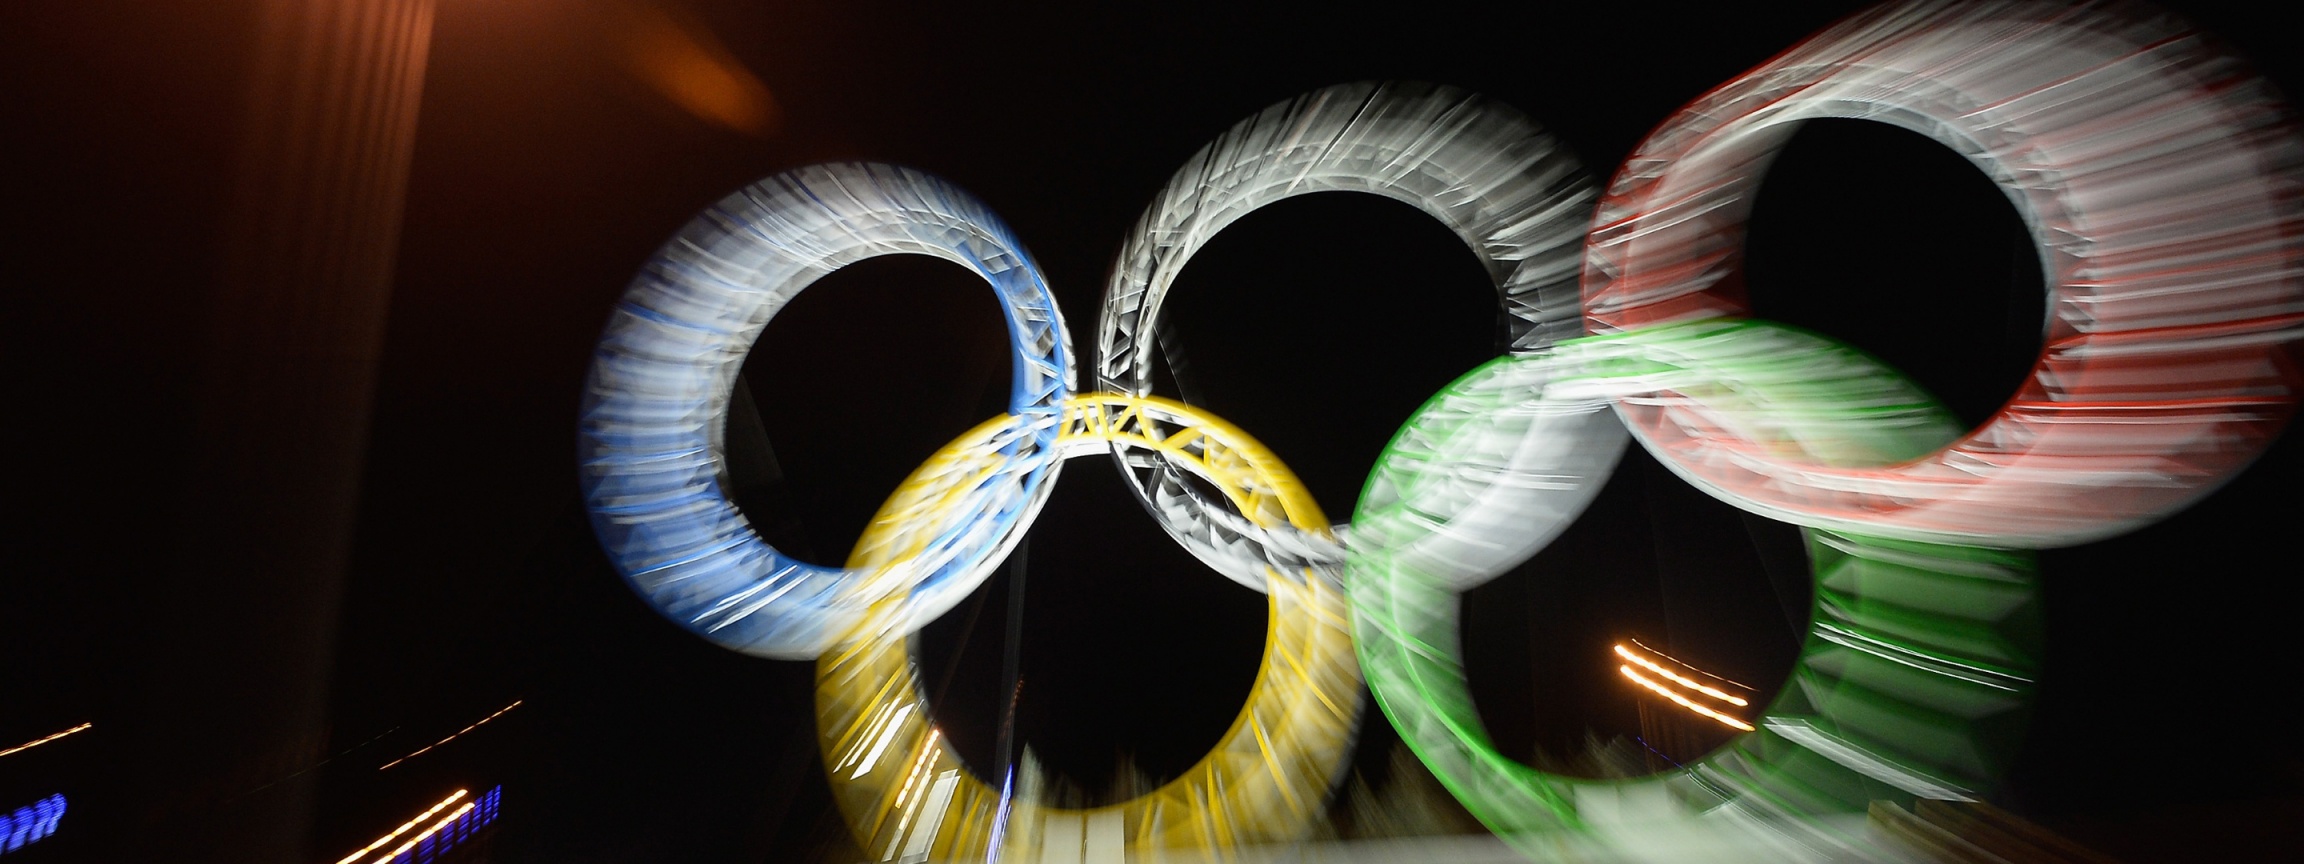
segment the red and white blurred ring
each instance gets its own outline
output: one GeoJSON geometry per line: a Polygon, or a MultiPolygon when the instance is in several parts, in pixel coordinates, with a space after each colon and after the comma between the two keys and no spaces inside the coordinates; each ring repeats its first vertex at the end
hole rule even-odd
{"type": "Polygon", "coordinates": [[[1699,393],[1668,393],[1618,404],[1635,437],[1683,477],[1730,503],[1786,522],[1886,536],[2031,548],[2075,544],[2127,532],[2201,498],[2252,460],[2287,421],[2299,387],[2297,341],[2304,316],[2304,246],[2295,205],[2304,150],[2278,93],[2237,60],[2150,10],[2021,3],[1927,3],[1886,5],[1854,17],[1703,96],[1661,125],[1623,165],[1603,200],[1587,247],[1584,288],[1588,328],[1599,333],[1747,312],[1738,272],[1745,217],[1768,162],[1805,119],[1834,117],[1876,120],[1922,133],[1967,157],[2006,192],[2038,243],[2049,295],[2044,351],[2027,382],[1999,412],[1958,442],[1908,463],[1827,467],[1757,441],[1703,409],[1699,393]]]}

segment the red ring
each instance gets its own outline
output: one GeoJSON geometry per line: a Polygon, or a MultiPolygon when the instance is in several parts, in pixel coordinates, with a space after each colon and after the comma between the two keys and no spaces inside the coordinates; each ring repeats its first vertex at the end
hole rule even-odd
{"type": "Polygon", "coordinates": [[[2074,9],[2037,3],[1925,3],[1884,5],[1843,22],[1704,95],[1659,126],[1624,163],[1603,200],[1587,245],[1584,292],[1587,329],[1602,334],[1669,322],[1749,314],[1739,274],[1744,220],[1767,163],[1805,118],[1850,117],[1883,121],[1927,135],[1965,155],[2007,192],[2039,243],[2051,296],[2045,349],[2026,383],[1996,415],[1950,446],[1908,463],[1874,466],[1824,466],[1715,435],[1691,435],[1687,404],[1617,405],[1635,434],[1655,455],[1736,505],[1805,524],[1920,539],[1953,537],[2008,546],[2066,546],[2132,530],[2190,504],[2245,467],[2282,429],[2296,402],[2304,304],[2304,236],[2296,209],[2304,151],[2286,103],[2251,70],[2169,16],[2126,6],[2074,9]]]}

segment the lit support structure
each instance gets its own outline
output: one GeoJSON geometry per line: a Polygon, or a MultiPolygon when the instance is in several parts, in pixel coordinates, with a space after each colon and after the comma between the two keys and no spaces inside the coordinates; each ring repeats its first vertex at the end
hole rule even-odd
{"type": "MultiPolygon", "coordinates": [[[[910,647],[911,614],[900,599],[888,599],[854,641],[827,653],[819,663],[817,699],[821,749],[836,799],[864,850],[876,860],[1040,860],[1044,850],[1069,849],[1136,855],[1220,853],[1232,847],[1301,839],[1324,818],[1326,801],[1348,760],[1361,706],[1351,635],[1351,614],[1332,567],[1266,571],[1270,608],[1266,651],[1246,706],[1215,748],[1179,778],[1134,800],[1104,808],[1069,810],[1006,797],[1000,787],[974,777],[935,730],[910,647]]],[[[1289,526],[1291,536],[1329,543],[1326,521],[1308,494],[1278,459],[1245,433],[1195,408],[1164,399],[1099,393],[1067,402],[1056,444],[1066,458],[1122,449],[1149,454],[1217,489],[1229,515],[1258,527],[1289,526]]],[[[955,478],[993,471],[1010,459],[1001,448],[1026,419],[1007,414],[965,434],[946,447],[897,491],[870,524],[849,564],[864,569],[910,552],[905,526],[926,523],[906,515],[955,495],[955,478]]],[[[1311,558],[1336,560],[1332,549],[1311,558]]]]}

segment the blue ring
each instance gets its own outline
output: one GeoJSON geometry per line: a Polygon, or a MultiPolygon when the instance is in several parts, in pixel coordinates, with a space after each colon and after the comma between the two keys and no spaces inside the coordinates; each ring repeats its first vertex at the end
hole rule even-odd
{"type": "Polygon", "coordinates": [[[690,221],[642,269],[616,306],[595,350],[579,420],[579,479],[595,533],[615,568],[652,609],[709,641],[741,653],[783,659],[811,659],[845,633],[872,599],[854,590],[863,573],[801,562],[762,540],[722,487],[721,430],[742,361],[771,318],[807,285],[842,266],[883,254],[924,254],[960,263],[993,285],[1006,321],[1012,355],[1011,414],[1044,415],[1047,422],[1024,423],[1035,446],[1018,448],[1022,482],[983,489],[986,505],[969,511],[996,522],[993,532],[942,530],[938,544],[963,544],[911,581],[916,602],[950,606],[979,584],[1053,485],[1061,404],[1072,395],[1074,368],[1064,323],[1041,272],[1007,226],[981,202],[943,180],[909,169],[870,162],[805,167],[768,178],[728,196],[690,221]]]}

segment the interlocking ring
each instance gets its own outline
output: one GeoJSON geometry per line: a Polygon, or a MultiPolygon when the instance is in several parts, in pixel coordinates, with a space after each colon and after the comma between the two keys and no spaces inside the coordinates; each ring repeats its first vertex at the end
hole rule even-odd
{"type": "Polygon", "coordinates": [[[861,841],[946,856],[999,843],[1037,845],[1068,826],[1133,847],[1218,846],[1299,838],[1313,827],[1348,753],[1363,702],[1337,552],[1300,555],[1303,567],[1264,571],[1272,621],[1265,661],[1241,717],[1219,745],[1183,778],[1127,804],[1096,811],[1062,811],[1010,800],[965,773],[930,725],[906,638],[974,589],[1022,535],[1067,457],[1124,448],[1151,454],[1226,495],[1227,517],[1305,547],[1335,544],[1317,507],[1284,465],[1246,434],[1188,405],[1105,393],[1070,399],[1061,318],[1023,250],[982,205],[942,181],[902,168],[863,164],[816,166],[768,179],[716,205],[665,246],[620,304],[596,362],[584,430],[588,492],[604,544],[627,579],[651,605],[725,647],[774,658],[820,654],[819,721],[837,795],[861,841]],[[1020,370],[1010,412],[980,426],[933,455],[901,485],[868,527],[845,569],[818,568],[785,557],[757,537],[721,490],[718,425],[744,352],[776,310],[804,285],[849,262],[902,251],[932,254],[976,267],[1002,294],[1020,370]]]}
{"type": "Polygon", "coordinates": [[[1625,163],[1599,208],[1585,270],[1586,313],[1594,333],[1745,313],[1737,273],[1745,218],[1767,162],[1805,118],[1855,116],[1914,130],[1966,156],[2006,193],[2036,240],[2049,293],[2045,351],[2025,384],[1999,412],[1964,438],[1906,460],[1838,465],[1788,457],[1771,446],[1771,419],[1717,409],[1699,390],[1738,386],[1722,380],[1619,404],[1631,431],[1676,473],[1723,500],[1768,517],[1842,532],[2024,548],[2070,545],[2131,531],[2203,497],[2259,454],[2294,409],[2299,324],[2304,321],[2304,247],[2297,242],[2300,146],[2285,105],[2266,82],[2163,14],[2121,6],[1929,2],[1886,5],[1855,16],[1702,97],[1659,127],[1625,163]]]}
{"type": "MultiPolygon", "coordinates": [[[[700,215],[651,262],[610,321],[588,385],[581,442],[589,507],[610,559],[649,604],[718,644],[767,657],[821,657],[818,695],[825,762],[857,836],[889,856],[968,854],[1044,843],[1102,848],[1209,847],[1301,836],[1332,783],[1357,713],[1353,641],[1384,712],[1437,775],[1483,822],[1535,851],[1642,842],[1624,826],[1663,816],[1723,821],[1854,813],[1874,798],[1975,795],[2007,760],[2039,655],[2038,606],[2028,549],[2087,541],[2142,526],[2204,495],[2260,451],[2294,410],[2304,248],[2293,207],[2304,146],[2269,86],[2165,17],[2111,8],[1926,1],[1863,12],[1705,96],[1662,125],[1623,167],[1585,235],[1591,192],[1573,161],[1520,115],[1447,87],[1359,84],[1313,92],[1240,123],[1192,159],[1146,213],[1115,267],[1098,323],[1100,393],[1075,398],[1062,320],[1030,260],[986,208],[939,180],[883,165],[818,166],[770,178],[700,215]],[[1755,730],[1677,773],[1638,781],[1579,781],[1533,771],[1495,753],[1471,708],[1457,651],[1457,593],[1525,559],[1573,521],[1615,466],[1628,426],[1649,452],[1715,498],[1805,528],[1818,598],[1799,666],[1755,730]],[[904,639],[980,583],[1044,502],[1063,458],[1108,448],[1162,527],[1220,573],[1271,595],[1273,631],[1249,707],[1203,764],[1158,792],[1113,808],[1068,812],[1015,801],[970,777],[930,725],[904,639]],[[1511,351],[1452,384],[1411,417],[1377,464],[1342,544],[1283,466],[1245,434],[1191,407],[1150,397],[1150,342],[1164,293],[1194,251],[1234,219],[1272,200],[1324,189],[1375,192],[1418,206],[1463,236],[1496,281],[1511,351]],[[1800,119],[1861,116],[1919,131],[1967,156],[2006,190],[2038,241],[2051,287],[2048,345],[2032,379],[1998,415],[1967,435],[1933,399],[1877,360],[1816,334],[1736,317],[1740,225],[1762,168],[1800,119]],[[760,541],[721,489],[719,421],[744,352],[788,297],[838,265],[893,252],[930,253],[977,269],[1000,293],[1016,360],[1010,411],[945,447],[898,489],[843,570],[797,563],[760,541]]],[[[1859,851],[1864,841],[1824,824],[1798,844],[1859,851]]]]}
{"type": "MultiPolygon", "coordinates": [[[[1580,780],[1536,770],[1504,756],[1491,743],[1472,704],[1458,647],[1458,588],[1451,569],[1406,552],[1353,544],[1348,566],[1363,668],[1376,698],[1405,740],[1469,811],[1498,833],[1535,854],[1569,854],[1670,842],[1656,833],[1677,826],[1862,812],[1871,800],[1902,797],[1969,798],[1989,784],[2012,755],[2040,653],[2039,609],[2029,554],[1806,530],[1816,588],[1810,633],[1790,681],[1752,731],[1679,771],[1636,780],[1580,780]]],[[[1675,371],[1656,358],[1738,366],[1754,404],[1809,418],[1806,456],[1830,463],[1890,458],[1931,448],[1960,434],[1956,421],[1927,395],[1869,357],[1818,336],[1758,322],[1707,321],[1567,342],[1552,354],[1494,360],[1444,391],[1395,436],[1354,516],[1361,531],[1411,537],[1425,519],[1407,504],[1437,466],[1455,464],[1502,417],[1612,419],[1610,402],[1675,371]],[[1892,434],[1860,437],[1882,410],[1899,411],[1908,420],[1892,434]]],[[[1548,478],[1561,490],[1599,485],[1609,468],[1566,443],[1522,464],[1523,476],[1548,478]]],[[[1819,830],[1776,855],[1863,855],[1862,836],[1819,830]]],[[[1540,523],[1524,530],[1553,534],[1562,523],[1540,523]]]]}
{"type": "MultiPolygon", "coordinates": [[[[2015,3],[1889,5],[1855,17],[1699,100],[1662,126],[1621,171],[1591,234],[1584,290],[1593,337],[1561,343],[1549,356],[1504,358],[1453,385],[1398,434],[1355,513],[1349,568],[1364,669],[1382,707],[1423,759],[1478,817],[1533,852],[1574,852],[1590,842],[1639,849],[1671,818],[1699,814],[1713,825],[1776,815],[1858,814],[1874,798],[1966,797],[1990,781],[2009,755],[2039,652],[2038,605],[2026,548],[2073,543],[2134,529],[2206,493],[2260,451],[2294,407],[2297,135],[2264,84],[2163,18],[2015,3]],[[1572,417],[1611,403],[1650,452],[1716,498],[1806,528],[1818,587],[1810,633],[1792,680],[1753,731],[1679,772],[1644,781],[1579,781],[1531,770],[1496,753],[1471,707],[1456,646],[1456,591],[1448,566],[1361,542],[1445,526],[1402,504],[1429,471],[1477,458],[1495,416],[1572,417]],[[2055,293],[2048,350],[2032,383],[2000,416],[1966,438],[1938,404],[1873,358],[1812,334],[1732,317],[1739,223],[1766,158],[1802,117],[1863,116],[1919,130],[1971,157],[2008,190],[2042,242],[2055,293]]],[[[1564,451],[1519,471],[1569,489],[1606,473],[1564,451]]],[[[1861,852],[1863,839],[1824,823],[1797,844],[1827,857],[1861,852]]]]}
{"type": "Polygon", "coordinates": [[[964,598],[1021,537],[1019,530],[1054,488],[1056,419],[1075,377],[1067,332],[1039,270],[1003,223],[978,201],[938,179],[890,165],[818,165],[779,175],[730,195],[691,221],[648,262],[615,309],[596,350],[581,413],[579,452],[583,489],[596,534],[617,570],[654,609],[717,645],[763,657],[810,660],[858,624],[873,595],[856,584],[869,578],[886,590],[910,590],[920,620],[932,619],[964,598]],[[933,524],[921,524],[914,553],[872,573],[815,566],[784,554],[762,540],[728,496],[721,441],[729,398],[744,357],[772,317],[797,293],[829,272],[864,258],[904,252],[954,261],[982,276],[995,289],[1009,332],[1013,374],[1009,411],[1041,422],[1021,425],[1002,445],[1014,456],[992,477],[975,477],[933,524]]]}
{"type": "MultiPolygon", "coordinates": [[[[832,651],[819,662],[817,700],[821,752],[838,804],[863,848],[885,860],[986,860],[989,851],[1007,860],[1043,860],[1040,849],[1099,849],[1139,856],[1177,849],[1209,849],[1298,839],[1315,827],[1350,752],[1362,699],[1346,598],[1333,568],[1267,572],[1269,611],[1266,649],[1247,703],[1219,743],[1190,770],[1159,788],[1117,805],[1081,810],[1043,806],[974,777],[933,725],[906,635],[914,629],[901,595],[889,595],[879,604],[886,617],[867,623],[868,634],[832,651]]],[[[1067,457],[1118,448],[1155,454],[1214,488],[1249,522],[1324,537],[1328,524],[1307,492],[1276,456],[1241,431],[1191,406],[1156,398],[1091,393],[1068,402],[1058,445],[1067,457]]],[[[925,469],[906,482],[871,522],[849,567],[871,568],[909,551],[883,540],[911,516],[948,494],[950,476],[994,471],[1009,458],[997,448],[1002,432],[1026,421],[1008,414],[962,436],[930,460],[967,466],[957,472],[925,469]]]]}
{"type": "MultiPolygon", "coordinates": [[[[1278,200],[1322,191],[1359,191],[1407,202],[1440,221],[1466,242],[1495,284],[1509,350],[1526,353],[1580,333],[1577,271],[1583,228],[1596,194],[1591,181],[1570,153],[1518,111],[1455,88],[1410,83],[1360,83],[1326,88],[1275,105],[1236,125],[1185,162],[1141,217],[1115,263],[1098,321],[1098,386],[1105,391],[1146,395],[1152,393],[1156,342],[1148,338],[1168,291],[1193,254],[1239,217],[1278,200]]],[[[1305,554],[1330,554],[1332,547],[1305,544],[1228,517],[1222,504],[1208,499],[1162,461],[1117,452],[1124,477],[1166,530],[1207,565],[1259,591],[1265,566],[1305,567],[1305,554]]],[[[1488,542],[1458,532],[1426,536],[1426,545],[1471,541],[1464,548],[1428,551],[1457,559],[1474,570],[1466,579],[1488,578],[1517,562],[1511,550],[1487,550],[1488,542]]],[[[1591,434],[1623,435],[1611,423],[1591,434]]]]}

